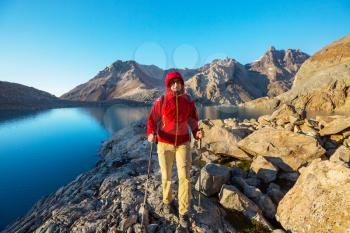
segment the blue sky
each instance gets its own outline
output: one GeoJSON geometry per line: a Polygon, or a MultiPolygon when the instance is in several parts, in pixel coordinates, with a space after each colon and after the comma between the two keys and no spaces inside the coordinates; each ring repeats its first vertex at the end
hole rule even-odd
{"type": "Polygon", "coordinates": [[[119,59],[124,60],[132,59],[143,64],[154,64],[163,68],[176,67],[198,67],[216,58],[231,57],[244,64],[257,59],[272,45],[278,49],[299,48],[308,54],[312,54],[331,42],[350,33],[350,0],[323,0],[265,1],[261,0],[247,1],[145,1],[137,0],[133,1],[63,0],[0,0],[0,80],[20,83],[47,91],[58,96],[87,81],[108,65],[119,59]]]}

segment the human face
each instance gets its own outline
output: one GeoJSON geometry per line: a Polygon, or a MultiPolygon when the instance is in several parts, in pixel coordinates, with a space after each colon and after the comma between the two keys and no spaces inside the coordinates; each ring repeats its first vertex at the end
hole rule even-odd
{"type": "Polygon", "coordinates": [[[169,84],[170,86],[171,91],[174,92],[178,93],[181,92],[182,88],[183,88],[182,81],[179,79],[172,79],[169,84]]]}

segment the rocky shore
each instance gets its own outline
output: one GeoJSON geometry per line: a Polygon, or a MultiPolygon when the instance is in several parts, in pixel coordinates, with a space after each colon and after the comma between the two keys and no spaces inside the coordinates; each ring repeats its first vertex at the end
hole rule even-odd
{"type": "MultiPolygon", "coordinates": [[[[349,216],[350,212],[350,171],[349,167],[350,155],[350,118],[346,116],[318,116],[314,118],[305,118],[305,113],[289,105],[284,105],[270,115],[265,115],[255,119],[240,121],[233,118],[222,120],[204,120],[200,123],[206,134],[200,149],[197,141],[192,141],[193,166],[191,171],[192,193],[192,207],[190,213],[191,232],[347,232],[350,228],[349,216]],[[199,191],[201,192],[201,212],[198,207],[199,191]],[[200,173],[202,188],[199,190],[198,179],[200,173]]],[[[119,131],[103,144],[100,151],[101,158],[93,169],[80,175],[74,180],[36,203],[27,214],[6,228],[4,232],[142,232],[138,212],[144,197],[149,149],[145,134],[145,121],[139,121],[119,131]]],[[[177,232],[178,220],[177,215],[162,213],[160,175],[156,152],[154,152],[148,202],[149,216],[148,232],[177,232]]],[[[174,166],[174,197],[177,197],[177,187],[176,170],[174,166]]]]}

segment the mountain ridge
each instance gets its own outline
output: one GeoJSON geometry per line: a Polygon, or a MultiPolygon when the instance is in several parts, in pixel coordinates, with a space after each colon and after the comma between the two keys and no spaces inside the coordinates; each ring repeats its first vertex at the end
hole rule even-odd
{"type": "Polygon", "coordinates": [[[270,94],[281,93],[287,90],[291,85],[295,72],[300,66],[309,56],[299,50],[292,49],[282,50],[277,50],[271,47],[260,60],[250,63],[244,65],[232,58],[220,59],[214,59],[213,61],[195,69],[178,69],[172,68],[164,70],[154,65],[144,65],[132,60],[124,61],[118,60],[105,68],[87,82],[79,85],[70,91],[62,95],[60,98],[69,100],[92,101],[97,101],[115,99],[129,99],[141,102],[151,102],[165,91],[163,81],[166,73],[172,70],[176,70],[183,74],[184,78],[189,86],[186,88],[193,98],[203,103],[212,104],[237,104],[270,94]],[[214,88],[209,90],[207,88],[195,86],[200,77],[207,80],[203,82],[212,81],[208,85],[214,88]],[[273,78],[268,71],[268,68],[276,70],[273,78]],[[274,90],[269,93],[269,84],[274,90]],[[197,81],[188,81],[194,77],[197,81]],[[199,93],[198,90],[204,91],[206,93],[199,93]],[[211,92],[219,93],[212,96],[211,92]],[[223,65],[226,61],[229,64],[223,65]],[[280,58],[282,53],[283,59],[280,58]],[[221,83],[217,86],[217,82],[221,83]],[[228,94],[224,94],[227,90],[228,94]]]}

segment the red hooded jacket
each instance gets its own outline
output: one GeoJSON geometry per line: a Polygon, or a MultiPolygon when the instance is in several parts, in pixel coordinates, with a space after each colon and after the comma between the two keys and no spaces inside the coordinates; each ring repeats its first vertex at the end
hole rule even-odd
{"type": "Polygon", "coordinates": [[[184,80],[179,72],[171,72],[167,74],[165,81],[166,89],[166,94],[163,99],[160,97],[156,100],[150,112],[148,120],[147,135],[154,133],[157,134],[158,141],[170,144],[177,146],[189,141],[190,139],[188,124],[190,127],[194,138],[198,130],[198,117],[194,101],[184,92],[184,80]],[[180,95],[173,93],[170,89],[169,82],[173,79],[180,79],[183,87],[180,95]]]}

